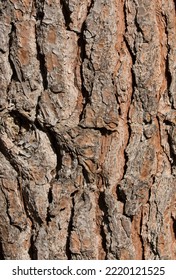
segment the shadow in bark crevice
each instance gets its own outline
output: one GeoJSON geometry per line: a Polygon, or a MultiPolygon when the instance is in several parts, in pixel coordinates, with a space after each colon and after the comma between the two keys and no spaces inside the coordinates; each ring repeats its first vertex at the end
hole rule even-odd
{"type": "Polygon", "coordinates": [[[33,235],[32,234],[30,241],[30,247],[28,251],[28,253],[30,257],[31,260],[37,260],[38,259],[37,256],[37,250],[35,246],[35,243],[33,235]]]}
{"type": "Polygon", "coordinates": [[[65,150],[64,149],[64,146],[63,148],[61,143],[60,145],[58,138],[57,140],[55,133],[50,129],[47,129],[46,132],[51,144],[51,146],[53,150],[56,155],[57,158],[56,171],[55,179],[58,180],[59,178],[59,171],[61,170],[62,166],[62,160],[63,156],[61,151],[65,150]]]}
{"type": "Polygon", "coordinates": [[[120,202],[125,203],[126,201],[126,195],[123,189],[122,190],[120,185],[117,185],[116,190],[117,198],[120,202]]]}
{"type": "Polygon", "coordinates": [[[99,207],[102,212],[103,212],[101,225],[100,228],[100,233],[102,240],[101,239],[102,249],[103,249],[105,253],[105,258],[104,258],[106,261],[108,252],[107,244],[105,228],[105,225],[110,233],[111,231],[111,230],[109,226],[108,211],[108,206],[106,205],[105,198],[105,194],[104,192],[100,192],[98,202],[99,207]]]}
{"type": "Polygon", "coordinates": [[[5,260],[3,249],[2,242],[1,238],[0,240],[0,260],[5,260]]]}
{"type": "Polygon", "coordinates": [[[37,43],[37,38],[36,40],[37,54],[37,58],[39,62],[41,76],[42,76],[43,83],[43,87],[45,91],[48,87],[47,72],[47,70],[45,58],[45,54],[43,52],[42,54],[41,48],[38,42],[37,43]]]}
{"type": "Polygon", "coordinates": [[[53,200],[52,187],[50,187],[48,194],[48,204],[47,211],[46,222],[48,226],[50,221],[51,223],[52,218],[56,217],[53,215],[51,215],[50,210],[50,204],[51,204],[53,200]]]}
{"type": "Polygon", "coordinates": [[[168,141],[170,149],[170,158],[172,159],[171,166],[172,168],[176,166],[176,155],[174,147],[175,145],[174,144],[174,140],[172,134],[171,136],[169,132],[168,134],[168,141]]]}
{"type": "Polygon", "coordinates": [[[39,20],[41,22],[43,20],[44,16],[44,4],[45,0],[41,0],[39,1],[35,0],[34,3],[36,10],[36,20],[39,20]]]}
{"type": "MultiPolygon", "coordinates": [[[[86,58],[90,61],[87,56],[86,51],[86,40],[84,36],[84,32],[86,29],[86,21],[84,21],[82,25],[81,32],[80,32],[78,41],[78,45],[80,49],[80,57],[82,64],[81,62],[80,70],[81,82],[82,80],[81,88],[82,86],[81,90],[84,102],[83,101],[83,105],[82,112],[81,112],[79,120],[82,121],[80,120],[84,119],[85,109],[87,105],[87,104],[91,104],[91,100],[90,97],[92,92],[93,84],[91,86],[91,91],[89,92],[86,88],[85,84],[84,83],[84,76],[83,71],[84,73],[83,67],[83,63],[86,58]]],[[[90,64],[92,65],[91,61],[90,64]]]]}
{"type": "Polygon", "coordinates": [[[71,13],[72,13],[69,8],[69,6],[66,2],[65,0],[60,0],[61,8],[62,8],[62,12],[64,17],[66,29],[69,30],[70,30],[70,23],[72,22],[71,17],[71,13]]]}
{"type": "Polygon", "coordinates": [[[75,194],[79,191],[77,190],[75,191],[71,194],[72,200],[72,206],[70,215],[70,219],[68,225],[67,233],[66,246],[66,255],[68,260],[71,260],[72,258],[72,253],[70,249],[70,240],[71,234],[73,227],[74,210],[75,203],[74,198],[75,194]]]}
{"type": "Polygon", "coordinates": [[[173,224],[173,230],[175,238],[176,240],[176,218],[175,220],[172,216],[173,224]]]}
{"type": "Polygon", "coordinates": [[[168,95],[172,108],[173,109],[175,109],[173,97],[171,92],[170,89],[172,81],[172,75],[170,69],[170,61],[169,57],[170,53],[169,36],[169,33],[167,29],[168,27],[167,18],[165,15],[164,19],[165,17],[165,32],[167,39],[167,53],[165,61],[165,76],[167,85],[167,89],[168,95]]]}

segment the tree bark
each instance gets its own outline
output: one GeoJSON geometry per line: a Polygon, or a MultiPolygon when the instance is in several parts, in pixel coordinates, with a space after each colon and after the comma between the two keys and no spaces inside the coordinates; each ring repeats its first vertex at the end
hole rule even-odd
{"type": "Polygon", "coordinates": [[[152,259],[176,259],[176,2],[172,0],[82,0],[1,0],[0,5],[0,173],[0,259],[152,259]]]}

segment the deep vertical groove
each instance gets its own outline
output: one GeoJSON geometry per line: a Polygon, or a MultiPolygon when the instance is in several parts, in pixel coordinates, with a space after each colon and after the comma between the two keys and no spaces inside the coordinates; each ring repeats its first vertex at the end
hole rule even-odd
{"type": "Polygon", "coordinates": [[[94,5],[95,1],[96,0],[92,0],[88,8],[87,15],[87,17],[90,13],[90,12],[94,5]]]}
{"type": "Polygon", "coordinates": [[[29,255],[31,260],[37,260],[38,259],[37,254],[37,250],[35,246],[35,243],[33,234],[32,233],[30,240],[30,246],[28,252],[29,255]]]}
{"type": "Polygon", "coordinates": [[[175,13],[176,11],[176,0],[173,0],[175,9],[175,13]]]}
{"type": "Polygon", "coordinates": [[[83,119],[85,111],[86,106],[91,103],[90,97],[91,93],[87,91],[87,90],[84,84],[83,66],[84,59],[87,58],[85,47],[86,45],[86,41],[84,37],[84,31],[86,28],[86,22],[84,22],[82,26],[80,35],[78,41],[78,45],[80,49],[80,56],[81,62],[80,73],[82,84],[82,88],[81,90],[83,98],[83,107],[82,111],[80,115],[80,122],[83,119]]]}
{"type": "Polygon", "coordinates": [[[173,232],[176,240],[176,218],[175,220],[172,216],[173,226],[173,232]]]}
{"type": "Polygon", "coordinates": [[[73,204],[71,211],[70,218],[68,226],[67,236],[66,243],[66,255],[68,260],[71,260],[72,258],[72,254],[70,248],[70,239],[71,235],[72,227],[74,212],[74,206],[73,204]]]}
{"type": "Polygon", "coordinates": [[[42,53],[41,48],[38,42],[37,41],[37,30],[36,33],[36,40],[37,54],[37,58],[39,62],[41,77],[42,75],[43,87],[45,91],[48,87],[47,72],[46,62],[45,59],[45,55],[42,53]]]}
{"type": "MultiPolygon", "coordinates": [[[[125,35],[124,36],[124,42],[128,51],[132,61],[131,74],[132,86],[131,84],[132,90],[132,91],[129,108],[128,107],[127,120],[128,130],[129,136],[128,134],[128,139],[125,150],[124,151],[125,164],[124,165],[124,170],[123,179],[127,171],[128,165],[127,166],[128,160],[128,155],[126,151],[126,149],[128,146],[130,142],[132,130],[131,128],[129,116],[130,109],[130,105],[131,105],[134,98],[135,89],[137,86],[136,81],[135,74],[133,70],[133,66],[135,65],[136,59],[136,55],[133,51],[125,35]]],[[[125,34],[127,31],[127,26],[128,28],[127,19],[127,15],[125,2],[123,8],[124,13],[125,29],[125,34]]]]}
{"type": "Polygon", "coordinates": [[[5,260],[3,248],[2,241],[0,238],[0,260],[5,260]]]}
{"type": "Polygon", "coordinates": [[[62,156],[61,149],[62,151],[64,147],[59,143],[55,136],[55,134],[51,129],[47,128],[46,131],[45,131],[50,141],[51,145],[51,146],[53,150],[56,155],[57,159],[56,172],[55,179],[59,179],[59,171],[61,170],[62,164],[62,156]]]}
{"type": "Polygon", "coordinates": [[[139,237],[141,242],[142,248],[142,260],[145,260],[145,248],[142,235],[142,231],[143,217],[141,212],[140,226],[140,230],[139,237]]]}
{"type": "MultiPolygon", "coordinates": [[[[167,83],[167,89],[170,101],[173,109],[174,109],[174,103],[173,105],[172,95],[170,91],[171,81],[172,83],[172,77],[171,73],[169,69],[169,50],[168,50],[166,58],[165,67],[165,75],[167,83]]],[[[168,47],[169,49],[169,46],[168,47]]]]}
{"type": "Polygon", "coordinates": [[[165,24],[165,32],[167,40],[167,53],[165,63],[165,76],[167,84],[167,90],[169,98],[171,103],[172,109],[174,109],[173,99],[172,97],[172,93],[170,92],[170,88],[172,80],[172,76],[170,70],[169,61],[169,57],[170,49],[169,40],[168,36],[169,36],[167,27],[168,23],[167,18],[168,17],[164,16],[165,24]]]}
{"type": "MultiPolygon", "coordinates": [[[[82,25],[80,35],[79,33],[78,45],[80,49],[80,59],[82,63],[81,62],[80,73],[82,84],[82,88],[81,90],[83,98],[83,106],[82,111],[80,114],[79,120],[81,121],[84,117],[85,111],[85,107],[86,109],[87,104],[91,104],[91,98],[90,98],[93,86],[93,83],[91,87],[92,87],[90,92],[87,90],[84,84],[83,66],[84,59],[87,58],[88,60],[88,58],[86,54],[86,40],[84,35],[84,31],[88,29],[85,28],[87,27],[86,22],[86,20],[85,20],[82,25]]],[[[87,18],[90,13],[90,12],[94,5],[94,0],[92,0],[88,8],[87,13],[87,18]]],[[[92,71],[94,71],[94,74],[95,76],[95,72],[93,68],[93,65],[89,58],[90,65],[91,63],[92,71]]]]}
{"type": "Polygon", "coordinates": [[[67,235],[66,244],[66,255],[68,260],[71,260],[72,258],[72,253],[70,249],[70,239],[73,226],[74,210],[75,203],[74,200],[74,195],[79,191],[76,191],[71,194],[72,200],[72,206],[70,215],[70,219],[68,225],[67,235]]]}
{"type": "Polygon", "coordinates": [[[14,56],[14,54],[12,48],[14,41],[14,40],[16,36],[16,27],[14,22],[11,22],[11,30],[9,34],[9,53],[8,57],[9,63],[12,71],[11,82],[12,80],[19,81],[19,79],[16,71],[15,66],[13,62],[12,56],[14,56]]]}
{"type": "Polygon", "coordinates": [[[36,19],[37,23],[35,27],[36,45],[37,54],[37,58],[39,62],[40,72],[42,77],[43,87],[45,91],[48,87],[47,72],[47,68],[46,64],[45,55],[42,50],[41,48],[41,44],[38,41],[38,37],[42,36],[42,22],[45,14],[44,11],[44,0],[40,0],[42,1],[35,1],[36,15],[36,19]]]}
{"type": "Polygon", "coordinates": [[[36,20],[39,21],[41,22],[39,23],[41,23],[44,17],[44,6],[45,0],[34,0],[34,4],[36,11],[36,20]]]}
{"type": "Polygon", "coordinates": [[[171,166],[171,167],[175,167],[176,165],[176,155],[175,150],[173,144],[173,139],[172,134],[171,136],[169,132],[168,134],[168,142],[170,149],[170,158],[172,159],[171,166]]]}
{"type": "Polygon", "coordinates": [[[71,12],[69,8],[69,4],[67,4],[65,0],[60,0],[61,8],[62,8],[62,12],[64,17],[66,29],[69,30],[70,30],[70,24],[72,21],[70,15],[71,17],[71,12]]]}
{"type": "Polygon", "coordinates": [[[52,187],[49,188],[48,197],[48,204],[47,211],[46,222],[48,226],[50,221],[51,222],[50,208],[50,204],[51,204],[53,200],[52,187]]]}
{"type": "Polygon", "coordinates": [[[102,247],[105,253],[105,259],[107,259],[108,250],[107,246],[106,235],[104,227],[106,226],[108,229],[110,233],[111,231],[109,227],[108,213],[108,209],[105,201],[105,194],[104,192],[100,192],[99,197],[98,203],[100,210],[104,213],[102,217],[102,223],[100,227],[100,232],[102,239],[102,247]]]}

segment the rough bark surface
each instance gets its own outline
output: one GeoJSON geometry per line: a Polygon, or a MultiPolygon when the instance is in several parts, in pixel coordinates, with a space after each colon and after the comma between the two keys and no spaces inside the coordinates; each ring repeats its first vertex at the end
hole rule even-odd
{"type": "Polygon", "coordinates": [[[9,0],[1,0],[0,5],[0,233],[0,259],[176,259],[176,1],[168,0],[9,0]]]}

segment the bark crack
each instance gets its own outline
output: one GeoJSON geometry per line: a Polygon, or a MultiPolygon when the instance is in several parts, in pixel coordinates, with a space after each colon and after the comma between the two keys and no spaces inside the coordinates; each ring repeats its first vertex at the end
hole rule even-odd
{"type": "Polygon", "coordinates": [[[70,218],[68,225],[67,233],[66,246],[66,255],[68,260],[71,260],[72,258],[72,253],[70,249],[70,240],[71,234],[73,227],[74,211],[75,211],[74,208],[75,204],[74,197],[78,191],[77,189],[76,191],[74,191],[71,195],[72,201],[72,205],[71,209],[70,218]]]}
{"type": "Polygon", "coordinates": [[[169,60],[169,55],[170,49],[169,40],[168,36],[169,36],[167,28],[168,24],[167,22],[167,18],[168,17],[164,16],[165,22],[166,23],[165,26],[165,32],[167,40],[167,50],[168,50],[166,55],[165,66],[165,74],[167,86],[167,90],[171,105],[171,108],[174,109],[175,109],[174,102],[171,91],[170,90],[171,85],[172,81],[172,75],[170,71],[169,60]]]}
{"type": "Polygon", "coordinates": [[[51,221],[54,216],[52,214],[51,216],[50,210],[50,206],[53,200],[52,187],[49,188],[48,197],[48,203],[47,212],[46,223],[48,226],[50,221],[51,223],[51,221]]]}
{"type": "Polygon", "coordinates": [[[70,23],[72,23],[71,15],[72,13],[70,10],[68,1],[64,0],[60,0],[60,4],[62,9],[63,17],[64,15],[65,25],[67,30],[70,30],[70,23]]]}
{"type": "Polygon", "coordinates": [[[46,63],[45,54],[42,52],[40,44],[38,42],[38,33],[37,29],[40,27],[36,27],[36,42],[37,56],[38,62],[39,60],[40,71],[43,83],[43,88],[45,91],[48,87],[47,70],[46,63]]]}
{"type": "Polygon", "coordinates": [[[137,85],[136,82],[135,74],[133,68],[134,64],[135,66],[136,59],[136,55],[133,51],[129,43],[126,35],[128,27],[127,19],[127,15],[126,6],[124,3],[124,13],[125,27],[125,31],[124,40],[125,44],[130,56],[132,61],[131,74],[132,86],[131,84],[132,90],[132,95],[131,93],[130,103],[128,109],[127,116],[128,134],[128,140],[126,146],[126,147],[124,150],[124,156],[125,160],[124,169],[123,177],[122,180],[124,178],[127,171],[128,165],[127,166],[128,160],[128,155],[126,151],[126,149],[128,146],[130,142],[131,136],[132,131],[130,123],[131,122],[130,119],[129,115],[130,109],[130,105],[132,104],[134,97],[135,90],[137,85]]]}
{"type": "Polygon", "coordinates": [[[145,246],[144,241],[142,235],[142,230],[143,220],[143,216],[141,212],[140,226],[140,229],[139,238],[141,242],[142,254],[142,260],[145,260],[145,246]]]}
{"type": "Polygon", "coordinates": [[[81,78],[82,84],[81,82],[82,87],[81,92],[82,92],[83,100],[83,104],[82,113],[81,111],[79,121],[81,122],[82,119],[84,119],[85,111],[85,107],[86,109],[87,104],[91,104],[91,100],[90,98],[93,87],[93,85],[92,84],[92,88],[90,92],[87,90],[84,84],[84,76],[83,63],[86,58],[87,58],[85,46],[86,46],[86,40],[84,36],[84,32],[86,29],[86,22],[84,22],[82,26],[81,33],[79,37],[78,44],[78,45],[80,49],[80,57],[82,64],[81,62],[80,73],[81,78]]]}
{"type": "Polygon", "coordinates": [[[12,72],[11,81],[12,83],[12,80],[19,81],[20,73],[18,75],[18,71],[17,66],[16,68],[13,60],[12,55],[14,55],[12,50],[12,45],[13,47],[14,40],[16,36],[16,27],[14,23],[12,21],[11,23],[11,30],[9,34],[9,53],[8,58],[9,62],[12,72]]]}
{"type": "MultiPolygon", "coordinates": [[[[84,119],[85,113],[85,109],[87,105],[87,104],[91,104],[91,99],[90,99],[93,88],[93,84],[92,82],[90,93],[86,88],[86,87],[84,83],[84,74],[83,63],[85,59],[88,59],[91,66],[93,72],[95,77],[95,72],[92,61],[91,60],[91,56],[89,59],[86,53],[86,39],[84,35],[85,30],[86,31],[91,32],[87,29],[86,20],[83,23],[81,28],[81,32],[77,32],[78,31],[70,30],[76,32],[78,36],[79,34],[78,45],[80,49],[80,58],[81,64],[80,71],[80,75],[82,83],[81,84],[82,86],[81,90],[83,98],[83,106],[82,110],[80,114],[79,120],[80,122],[84,119]]],[[[88,7],[86,19],[89,14],[94,4],[94,0],[92,0],[90,6],[88,7]]]]}
{"type": "Polygon", "coordinates": [[[176,239],[176,220],[172,215],[171,219],[172,217],[173,225],[173,231],[175,239],[176,239]]]}
{"type": "Polygon", "coordinates": [[[3,242],[1,236],[0,239],[0,260],[5,260],[5,256],[3,248],[3,242]]]}
{"type": "Polygon", "coordinates": [[[51,145],[52,148],[54,153],[55,153],[57,158],[56,171],[55,179],[59,179],[59,171],[61,170],[62,166],[62,156],[63,158],[61,151],[62,149],[63,151],[63,148],[59,142],[55,134],[51,129],[47,128],[46,131],[45,131],[50,141],[51,145]]]}
{"type": "Polygon", "coordinates": [[[45,4],[45,0],[40,0],[42,1],[35,1],[36,15],[36,21],[38,21],[38,22],[35,26],[35,38],[36,44],[37,58],[39,62],[41,77],[42,77],[43,85],[44,90],[46,90],[48,88],[47,71],[46,61],[44,52],[42,50],[41,42],[39,42],[39,37],[41,41],[41,39],[43,36],[42,27],[43,19],[45,15],[44,8],[45,4]]]}
{"type": "Polygon", "coordinates": [[[45,14],[44,12],[45,0],[35,0],[34,4],[36,9],[36,20],[39,20],[40,22],[41,23],[43,19],[45,14]]]}
{"type": "Polygon", "coordinates": [[[100,192],[99,194],[99,198],[98,203],[99,207],[103,214],[102,215],[102,219],[100,227],[101,231],[100,232],[102,240],[102,247],[105,253],[105,260],[108,259],[108,254],[110,246],[110,244],[107,244],[107,231],[112,237],[112,232],[110,227],[109,225],[109,221],[108,216],[109,216],[108,212],[108,208],[106,204],[105,198],[105,194],[104,192],[100,192]]]}
{"type": "MultiPolygon", "coordinates": [[[[38,259],[37,254],[37,249],[35,245],[35,242],[36,238],[34,238],[34,234],[32,232],[30,240],[30,246],[28,252],[29,255],[31,260],[36,260],[38,259]]],[[[32,231],[34,230],[34,226],[32,226],[32,231]]]]}

